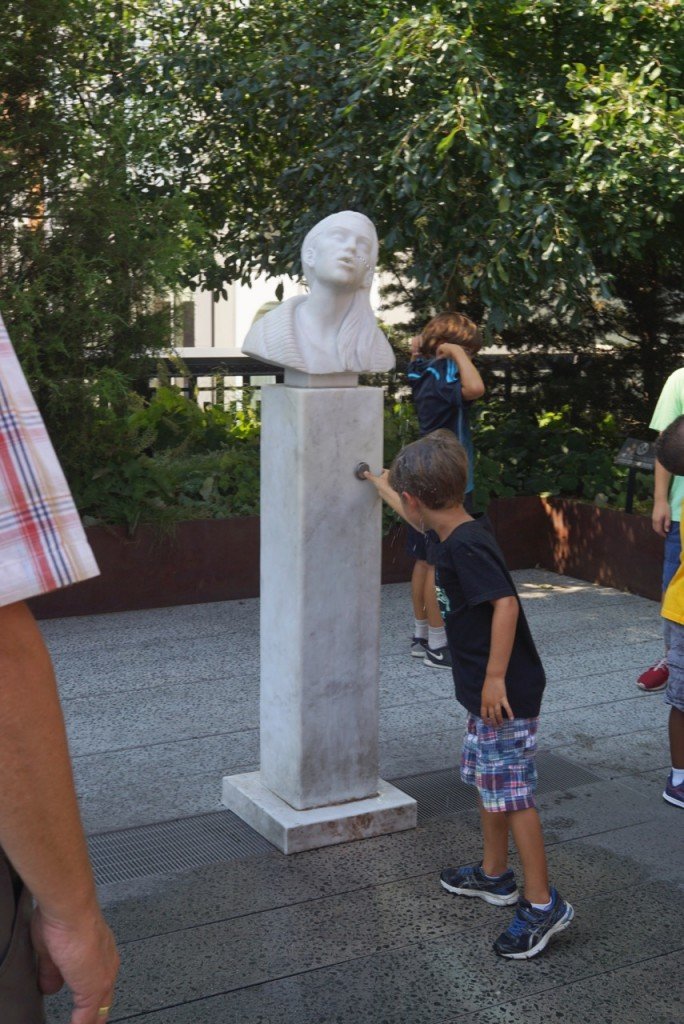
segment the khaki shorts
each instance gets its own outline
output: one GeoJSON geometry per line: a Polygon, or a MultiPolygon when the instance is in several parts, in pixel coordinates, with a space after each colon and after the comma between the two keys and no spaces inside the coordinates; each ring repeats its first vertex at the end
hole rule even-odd
{"type": "Polygon", "coordinates": [[[0,1023],[5,1024],[44,1024],[43,1000],[38,988],[35,958],[31,944],[29,927],[32,908],[31,897],[0,849],[0,1023]]]}

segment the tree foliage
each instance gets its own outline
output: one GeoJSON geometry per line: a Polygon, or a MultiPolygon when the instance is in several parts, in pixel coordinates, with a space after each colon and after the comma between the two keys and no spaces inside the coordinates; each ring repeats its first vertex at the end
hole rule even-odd
{"type": "Polygon", "coordinates": [[[335,209],[354,207],[373,217],[380,235],[382,264],[395,283],[391,300],[408,304],[417,320],[444,306],[468,310],[510,348],[593,350],[601,340],[613,344],[606,380],[586,382],[607,406],[616,403],[634,419],[645,418],[667,373],[681,358],[683,324],[682,6],[676,0],[433,0],[430,5],[399,0],[109,0],[7,0],[0,31],[0,305],[72,482],[90,484],[98,456],[92,443],[105,409],[127,415],[130,384],[145,389],[150,355],[171,340],[172,322],[163,297],[180,284],[220,290],[231,280],[248,281],[255,273],[299,273],[298,244],[308,226],[335,209]]]}
{"type": "Polygon", "coordinates": [[[125,404],[125,384],[146,387],[150,354],[169,343],[172,326],[168,303],[161,301],[179,283],[192,233],[192,215],[180,189],[168,187],[172,174],[166,148],[172,112],[163,109],[155,95],[136,92],[131,74],[146,46],[147,0],[7,0],[0,29],[0,91],[4,109],[0,124],[0,308],[71,480],[89,473],[97,456],[88,440],[101,403],[125,404]]]}
{"type": "Polygon", "coordinates": [[[396,291],[420,314],[443,306],[468,309],[511,346],[554,341],[590,345],[616,331],[631,347],[626,360],[650,404],[670,363],[680,355],[684,160],[682,130],[682,8],[677,0],[435,0],[431,5],[348,0],[252,0],[248,3],[192,3],[181,19],[172,5],[177,53],[156,53],[145,70],[169,104],[181,99],[189,114],[179,158],[186,161],[185,185],[207,228],[210,245],[194,268],[211,287],[258,273],[297,272],[299,239],[310,224],[336,208],[352,206],[369,214],[380,229],[382,264],[396,275],[396,291]]]}

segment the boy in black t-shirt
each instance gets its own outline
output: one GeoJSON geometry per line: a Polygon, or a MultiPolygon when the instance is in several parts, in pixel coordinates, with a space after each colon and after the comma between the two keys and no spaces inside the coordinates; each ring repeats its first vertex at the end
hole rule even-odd
{"type": "Polygon", "coordinates": [[[465,511],[463,504],[468,459],[462,446],[448,430],[439,430],[402,449],[390,470],[377,477],[366,474],[385,501],[417,529],[435,531],[440,542],[435,551],[437,589],[445,620],[457,699],[469,711],[461,762],[461,778],[477,787],[483,837],[482,863],[443,870],[440,884],[450,892],[466,896],[476,896],[495,906],[518,904],[514,920],[493,944],[497,953],[508,958],[527,959],[540,953],[553,935],[567,927],[574,915],[572,907],[549,885],[541,824],[535,807],[537,723],[546,678],[515,587],[498,546],[489,530],[465,511]],[[511,830],[524,870],[524,898],[519,896],[514,875],[508,867],[508,835],[511,830]]]}

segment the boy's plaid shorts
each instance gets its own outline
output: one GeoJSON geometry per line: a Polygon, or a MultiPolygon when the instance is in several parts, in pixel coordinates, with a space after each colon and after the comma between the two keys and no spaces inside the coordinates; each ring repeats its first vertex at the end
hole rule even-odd
{"type": "Polygon", "coordinates": [[[535,806],[534,793],[537,783],[536,755],[538,718],[519,718],[505,721],[500,727],[489,726],[479,717],[469,714],[463,744],[460,771],[462,781],[477,787],[484,809],[493,812],[506,812],[522,810],[535,806]]]}

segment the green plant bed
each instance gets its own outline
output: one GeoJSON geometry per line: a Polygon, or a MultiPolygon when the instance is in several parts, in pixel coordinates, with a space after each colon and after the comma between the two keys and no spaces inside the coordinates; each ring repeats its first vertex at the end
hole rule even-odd
{"type": "MultiPolygon", "coordinates": [[[[493,499],[499,497],[536,495],[575,498],[603,507],[623,509],[626,501],[628,470],[613,463],[624,437],[611,413],[606,415],[600,421],[577,423],[569,406],[553,411],[537,411],[531,408],[513,410],[505,403],[493,403],[482,408],[474,427],[474,442],[476,454],[475,477],[475,506],[483,511],[493,499]]],[[[649,514],[653,487],[651,474],[638,473],[636,477],[634,511],[649,514]]]]}
{"type": "Polygon", "coordinates": [[[141,524],[156,524],[165,528],[181,521],[255,515],[259,510],[259,421],[251,392],[245,390],[240,403],[233,403],[225,409],[215,406],[200,407],[174,387],[162,386],[148,402],[129,394],[123,407],[102,401],[98,407],[95,433],[89,448],[96,456],[94,468],[84,467],[71,482],[86,525],[125,526],[131,534],[141,524]]]}
{"type": "MultiPolygon", "coordinates": [[[[147,401],[130,392],[97,393],[86,415],[91,430],[85,459],[69,476],[85,523],[123,526],[132,534],[140,524],[153,524],[166,529],[181,521],[255,515],[259,514],[259,455],[260,421],[254,393],[246,389],[239,403],[201,408],[174,387],[163,386],[147,401]]],[[[624,508],[628,472],[612,462],[623,438],[612,416],[606,415],[600,422],[577,424],[568,407],[543,413],[497,401],[472,410],[475,453],[475,506],[482,512],[495,498],[532,495],[578,498],[602,506],[624,508]]],[[[418,437],[418,425],[410,400],[390,388],[384,407],[385,465],[389,465],[401,447],[418,437]]],[[[653,480],[647,474],[637,474],[634,511],[649,514],[653,480]]],[[[382,513],[385,534],[400,520],[386,506],[382,513]]]]}

